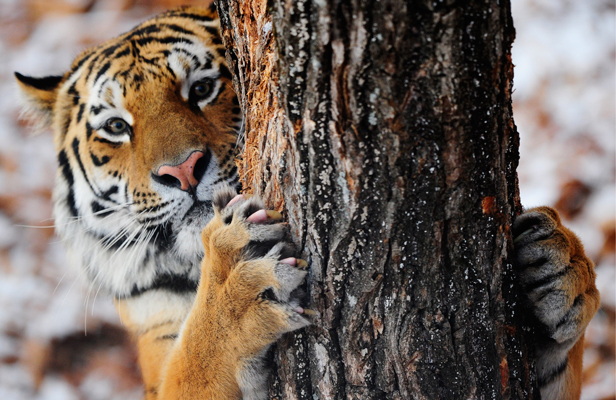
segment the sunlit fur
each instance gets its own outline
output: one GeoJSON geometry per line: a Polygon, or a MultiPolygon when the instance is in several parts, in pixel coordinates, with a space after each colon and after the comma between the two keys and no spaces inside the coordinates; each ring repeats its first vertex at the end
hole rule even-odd
{"type": "MultiPolygon", "coordinates": [[[[59,164],[54,193],[57,233],[63,238],[75,264],[79,266],[90,282],[90,295],[101,290],[112,294],[123,322],[135,334],[147,399],[265,399],[267,395],[263,356],[269,345],[283,333],[306,325],[290,295],[306,274],[302,269],[279,262],[288,256],[280,223],[257,225],[248,222],[247,215],[263,206],[256,199],[239,201],[227,207],[238,181],[234,159],[241,144],[242,117],[226,66],[216,13],[212,9],[186,8],[167,12],[143,23],[132,31],[81,54],[63,76],[34,79],[17,74],[27,114],[36,115],[41,125],[52,125],[59,164]],[[188,190],[181,184],[157,175],[161,166],[178,166],[196,152],[205,154],[194,167],[196,184],[188,190]],[[193,85],[206,80],[208,94],[192,102],[193,85]],[[119,133],[109,129],[109,122],[119,118],[131,128],[119,133]],[[271,243],[261,255],[250,249],[251,243],[271,243]]],[[[579,399],[584,330],[599,305],[593,268],[577,238],[561,224],[557,213],[547,207],[529,211],[517,220],[514,229],[521,282],[528,295],[529,305],[537,320],[537,369],[543,400],[579,399]]]]}

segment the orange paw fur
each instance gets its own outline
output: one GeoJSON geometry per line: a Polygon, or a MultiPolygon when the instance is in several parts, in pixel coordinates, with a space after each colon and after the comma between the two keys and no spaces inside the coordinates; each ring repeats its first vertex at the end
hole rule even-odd
{"type": "Polygon", "coordinates": [[[214,201],[215,216],[202,232],[205,254],[202,264],[202,276],[194,306],[185,324],[167,367],[161,393],[165,399],[186,398],[231,399],[235,398],[254,399],[266,398],[266,369],[262,362],[267,348],[284,333],[304,327],[309,324],[293,292],[302,282],[306,274],[305,262],[293,258],[294,247],[286,242],[287,228],[281,221],[278,213],[265,211],[262,202],[255,198],[234,197],[232,191],[220,193],[214,201]],[[201,379],[189,379],[197,374],[201,379]]]}

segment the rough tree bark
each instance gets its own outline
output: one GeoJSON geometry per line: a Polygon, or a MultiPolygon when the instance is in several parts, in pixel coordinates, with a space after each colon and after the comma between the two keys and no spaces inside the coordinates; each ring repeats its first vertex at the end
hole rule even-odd
{"type": "Polygon", "coordinates": [[[283,338],[273,358],[277,368],[271,387],[271,398],[298,399],[538,399],[530,351],[525,344],[513,268],[508,258],[512,251],[509,226],[520,207],[517,184],[518,140],[511,109],[512,65],[509,52],[514,35],[508,0],[326,1],[311,0],[217,0],[234,83],[246,116],[246,147],[240,170],[245,190],[263,196],[271,206],[285,212],[298,247],[311,266],[307,290],[310,306],[321,314],[308,329],[283,338]]]}

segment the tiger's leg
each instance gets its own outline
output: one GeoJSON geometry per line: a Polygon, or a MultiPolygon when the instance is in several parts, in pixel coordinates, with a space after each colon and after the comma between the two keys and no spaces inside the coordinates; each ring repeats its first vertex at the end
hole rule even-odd
{"type": "Polygon", "coordinates": [[[530,210],[516,219],[513,228],[517,264],[520,269],[521,284],[527,295],[530,306],[537,321],[536,351],[538,379],[543,400],[571,400],[580,398],[584,332],[588,324],[598,309],[600,302],[600,297],[595,285],[595,275],[593,262],[585,255],[581,241],[569,230],[563,226],[556,211],[548,207],[539,207],[530,210]]]}
{"type": "Polygon", "coordinates": [[[215,216],[202,233],[205,255],[202,264],[201,279],[195,301],[163,371],[159,399],[171,400],[176,399],[232,399],[257,400],[267,398],[266,382],[267,372],[263,365],[263,357],[269,346],[284,333],[306,326],[309,322],[302,317],[303,310],[290,294],[303,280],[306,273],[303,262],[291,257],[292,248],[284,242],[287,226],[278,222],[278,216],[266,212],[257,199],[234,198],[232,192],[217,195],[214,202],[215,216]]]}
{"type": "Polygon", "coordinates": [[[179,294],[163,290],[151,290],[138,296],[122,299],[116,299],[115,304],[123,323],[131,333],[136,341],[138,353],[138,360],[141,371],[144,388],[144,400],[156,400],[158,396],[158,388],[160,384],[162,369],[166,362],[184,321],[190,310],[194,301],[194,293],[179,294]]]}

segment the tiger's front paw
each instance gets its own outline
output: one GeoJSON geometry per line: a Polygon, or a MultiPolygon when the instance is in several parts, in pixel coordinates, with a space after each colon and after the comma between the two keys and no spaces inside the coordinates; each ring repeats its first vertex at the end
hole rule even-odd
{"type": "Polygon", "coordinates": [[[530,210],[518,217],[513,225],[514,243],[522,287],[526,293],[533,313],[542,326],[542,331],[550,338],[559,343],[569,342],[568,348],[580,337],[599,305],[599,296],[594,284],[595,276],[593,263],[586,257],[582,244],[574,234],[562,225],[558,214],[554,209],[547,207],[539,207],[530,210]]]}
{"type": "Polygon", "coordinates": [[[217,193],[213,200],[215,215],[202,232],[205,254],[201,266],[201,277],[195,300],[168,362],[160,398],[171,398],[168,393],[181,393],[176,398],[267,400],[267,370],[264,361],[267,348],[284,333],[309,325],[295,293],[307,274],[307,263],[294,257],[294,248],[287,240],[287,229],[279,213],[265,210],[262,202],[257,199],[238,196],[230,189],[217,193]]]}
{"type": "Polygon", "coordinates": [[[219,192],[214,201],[215,216],[202,233],[205,255],[202,265],[202,280],[210,298],[210,306],[217,308],[219,315],[228,316],[229,329],[246,357],[260,352],[284,333],[308,326],[309,322],[304,316],[304,311],[295,295],[295,290],[303,281],[307,273],[307,263],[294,257],[295,248],[288,241],[286,224],[282,222],[280,212],[266,210],[262,201],[254,197],[247,198],[230,190],[219,192]]]}

